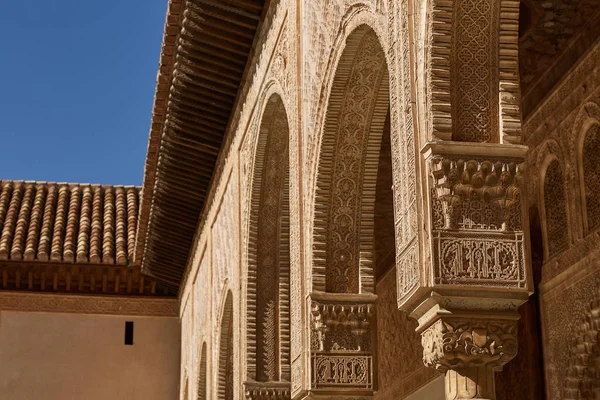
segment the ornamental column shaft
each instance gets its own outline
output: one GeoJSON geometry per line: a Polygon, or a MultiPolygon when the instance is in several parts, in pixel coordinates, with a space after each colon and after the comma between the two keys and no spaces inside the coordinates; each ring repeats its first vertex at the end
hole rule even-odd
{"type": "MultiPolygon", "coordinates": [[[[524,179],[523,161],[527,148],[521,145],[521,121],[518,66],[518,34],[519,0],[431,0],[427,13],[424,41],[420,46],[424,48],[426,96],[424,125],[427,142],[418,155],[422,178],[417,183],[423,210],[417,219],[419,248],[417,255],[407,258],[401,248],[397,248],[398,306],[419,322],[417,330],[422,336],[424,364],[446,374],[446,399],[495,399],[495,373],[517,354],[518,307],[526,301],[532,288],[527,214],[522,198],[524,179]]],[[[404,212],[396,205],[396,219],[400,218],[404,212]]]]}

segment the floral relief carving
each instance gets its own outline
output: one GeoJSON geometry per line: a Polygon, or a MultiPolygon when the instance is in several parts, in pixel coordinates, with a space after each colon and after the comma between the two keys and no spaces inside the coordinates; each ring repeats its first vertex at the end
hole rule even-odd
{"type": "MultiPolygon", "coordinates": [[[[337,293],[359,293],[360,253],[359,248],[364,238],[360,237],[364,186],[368,145],[375,113],[380,114],[377,108],[380,87],[388,82],[381,83],[387,78],[387,68],[378,39],[373,31],[368,31],[355,38],[346,50],[356,55],[346,62],[336,78],[340,83],[347,82],[341,99],[336,98],[331,100],[320,164],[319,185],[328,188],[322,192],[329,192],[323,201],[330,207],[325,221],[327,225],[325,279],[326,291],[337,293]]],[[[361,276],[361,280],[367,280],[368,276],[361,276]]]]}
{"type": "MultiPolygon", "coordinates": [[[[398,281],[398,298],[403,299],[410,292],[417,287],[420,278],[417,230],[418,232],[417,187],[415,136],[412,100],[413,83],[411,73],[411,44],[409,32],[409,21],[408,14],[410,7],[407,0],[403,0],[399,3],[390,1],[388,5],[388,10],[394,10],[394,18],[399,21],[401,29],[398,33],[399,37],[390,36],[392,42],[399,41],[400,46],[391,46],[390,54],[393,61],[397,66],[395,71],[391,74],[390,87],[390,97],[391,139],[394,192],[394,207],[396,242],[396,265],[398,281]]],[[[390,25],[398,22],[390,21],[390,25]]]]}
{"type": "Polygon", "coordinates": [[[442,318],[422,332],[423,360],[425,365],[440,371],[475,366],[486,366],[494,368],[501,367],[517,355],[517,322],[512,320],[476,320],[455,318],[449,319],[442,318]]]}
{"type": "Polygon", "coordinates": [[[524,249],[524,236],[521,219],[521,188],[523,184],[522,167],[518,160],[501,160],[492,158],[456,157],[436,155],[430,158],[431,177],[432,181],[431,194],[432,226],[435,274],[435,283],[442,284],[485,285],[524,288],[526,284],[524,249]]]}

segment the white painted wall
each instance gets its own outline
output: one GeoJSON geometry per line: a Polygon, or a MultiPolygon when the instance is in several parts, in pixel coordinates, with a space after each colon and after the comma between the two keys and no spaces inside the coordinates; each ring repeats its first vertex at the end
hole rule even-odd
{"type": "Polygon", "coordinates": [[[178,394],[180,351],[180,326],[177,318],[133,317],[48,313],[11,312],[0,312],[0,399],[15,400],[79,400],[113,399],[118,400],[155,400],[176,399],[178,394]],[[124,345],[125,321],[134,321],[134,346],[124,345]]]}

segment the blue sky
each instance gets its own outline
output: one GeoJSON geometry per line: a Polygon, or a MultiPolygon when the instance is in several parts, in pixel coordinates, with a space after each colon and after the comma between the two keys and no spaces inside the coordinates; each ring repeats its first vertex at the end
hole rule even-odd
{"type": "Polygon", "coordinates": [[[142,183],[156,76],[168,0],[122,0],[100,1],[64,0],[0,1],[0,179],[17,179],[90,183],[138,185],[142,183]]]}

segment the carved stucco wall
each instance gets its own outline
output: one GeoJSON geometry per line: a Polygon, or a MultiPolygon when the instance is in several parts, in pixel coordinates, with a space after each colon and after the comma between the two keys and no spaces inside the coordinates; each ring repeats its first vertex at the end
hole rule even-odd
{"type": "MultiPolygon", "coordinates": [[[[234,336],[247,329],[243,319],[247,289],[241,277],[247,273],[247,252],[250,205],[250,181],[253,168],[254,148],[260,125],[260,119],[267,100],[274,93],[280,94],[288,115],[290,130],[290,219],[291,327],[302,327],[307,317],[304,299],[308,289],[305,283],[310,275],[312,237],[313,198],[319,142],[317,137],[324,120],[335,69],[349,33],[364,23],[374,30],[383,49],[389,71],[391,146],[394,177],[396,213],[400,215],[395,230],[400,233],[398,244],[405,250],[400,260],[409,267],[418,261],[415,245],[417,205],[415,186],[409,183],[416,181],[415,148],[412,113],[408,21],[408,1],[376,0],[365,1],[321,0],[303,3],[301,23],[296,24],[296,2],[280,0],[268,13],[249,70],[231,125],[206,207],[205,223],[197,238],[194,253],[181,296],[182,301],[192,293],[193,312],[182,315],[183,320],[194,318],[193,340],[187,340],[181,352],[187,353],[181,370],[190,375],[190,397],[197,396],[197,377],[202,341],[209,343],[207,361],[210,378],[207,387],[209,399],[216,394],[218,316],[226,287],[234,291],[234,336]],[[296,55],[300,45],[304,56],[300,61],[296,55]],[[299,60],[304,68],[301,75],[296,68],[299,60]],[[299,27],[302,31],[300,42],[295,40],[299,27]],[[302,125],[297,124],[302,114],[302,125]]],[[[300,384],[304,379],[301,355],[306,342],[302,329],[291,329],[291,361],[297,360],[294,384],[300,384]]],[[[240,349],[236,351],[236,388],[244,378],[246,344],[241,335],[234,338],[240,349]]],[[[407,286],[417,277],[412,272],[409,278],[401,277],[407,286]]],[[[394,286],[389,286],[386,299],[393,301],[394,286]]],[[[396,307],[394,302],[386,306],[391,310],[396,307]]]]}
{"type": "MultiPolygon", "coordinates": [[[[396,309],[393,293],[398,284],[402,295],[411,292],[419,278],[417,268],[420,257],[427,257],[426,249],[419,251],[417,244],[417,216],[422,213],[417,197],[418,165],[415,154],[434,129],[427,122],[426,98],[430,97],[424,76],[431,73],[425,66],[424,43],[430,32],[425,31],[426,10],[421,1],[411,6],[408,0],[317,0],[306,2],[279,0],[268,12],[236,107],[206,207],[205,223],[196,240],[196,245],[181,297],[185,299],[192,293],[193,312],[184,314],[183,319],[195,318],[193,340],[186,342],[182,352],[189,352],[181,369],[197,377],[202,339],[208,342],[209,398],[215,397],[218,351],[219,317],[225,292],[229,287],[234,293],[234,330],[236,349],[235,387],[240,390],[246,367],[245,319],[247,287],[242,277],[246,276],[248,265],[248,229],[251,198],[250,183],[253,170],[254,150],[266,101],[274,93],[280,94],[287,112],[290,130],[290,257],[291,361],[294,386],[306,381],[306,361],[301,358],[308,342],[304,330],[308,314],[304,300],[311,287],[311,267],[313,263],[313,227],[320,142],[336,68],[345,47],[348,35],[364,23],[375,32],[383,50],[389,73],[390,122],[397,248],[400,255],[397,260],[404,275],[387,277],[381,288],[386,310],[396,309]],[[416,43],[415,66],[411,64],[409,22],[414,22],[416,43]],[[415,139],[414,118],[425,131],[415,139]],[[417,104],[412,103],[414,90],[423,94],[417,104]],[[389,282],[392,278],[398,279],[395,286],[389,282]]],[[[421,348],[401,339],[393,354],[412,354],[421,348]]],[[[381,393],[380,397],[408,393],[409,389],[395,387],[381,393]]],[[[385,372],[380,379],[383,386],[389,385],[392,377],[385,372]]],[[[390,326],[404,322],[397,312],[390,322],[390,326]]],[[[394,360],[382,356],[380,360],[394,370],[394,360]]],[[[197,393],[196,383],[189,383],[192,397],[197,393]]]]}
{"type": "Polygon", "coordinates": [[[397,261],[404,266],[403,270],[409,271],[407,276],[398,277],[403,283],[403,290],[410,290],[418,277],[414,267],[418,261],[416,245],[416,221],[418,210],[415,187],[416,177],[414,130],[413,123],[413,110],[411,102],[411,62],[409,53],[408,16],[410,7],[407,1],[391,1],[375,0],[360,2],[336,0],[321,0],[308,3],[303,9],[302,22],[302,39],[304,59],[304,69],[303,78],[306,82],[303,94],[303,138],[305,157],[303,165],[305,172],[303,184],[306,195],[304,207],[306,264],[312,264],[313,226],[316,216],[314,212],[315,204],[316,173],[328,106],[337,68],[346,45],[346,38],[359,26],[366,25],[375,31],[385,55],[389,73],[391,141],[394,171],[396,230],[400,256],[397,261]]]}
{"type": "Polygon", "coordinates": [[[396,300],[396,270],[392,267],[377,284],[376,291],[378,296],[377,303],[377,338],[378,392],[373,400],[388,400],[404,398],[441,375],[433,369],[426,368],[422,361],[421,337],[414,331],[417,325],[416,321],[409,319],[407,314],[398,310],[396,300]]]}
{"type": "MultiPolygon", "coordinates": [[[[298,145],[295,87],[297,87],[295,68],[295,42],[287,37],[295,34],[295,2],[280,0],[267,13],[256,48],[261,50],[254,53],[236,110],[231,121],[231,130],[224,145],[224,149],[217,166],[216,179],[208,198],[202,230],[198,232],[189,268],[180,296],[182,304],[188,296],[193,303],[193,311],[181,314],[183,326],[193,321],[193,328],[184,333],[188,337],[181,349],[185,357],[180,368],[190,376],[189,385],[190,399],[198,398],[198,377],[200,370],[202,343],[207,342],[206,362],[208,374],[206,385],[207,398],[218,398],[218,385],[220,326],[226,291],[231,290],[233,294],[233,323],[234,399],[243,398],[242,384],[244,380],[245,356],[245,338],[246,322],[241,318],[245,311],[245,295],[248,290],[240,276],[247,274],[247,261],[248,231],[251,197],[249,184],[253,170],[254,150],[260,126],[260,120],[268,98],[276,92],[284,101],[290,127],[290,149],[296,149],[298,145]]],[[[290,195],[290,218],[297,220],[292,225],[290,236],[298,237],[299,228],[298,217],[299,204],[297,191],[298,169],[292,169],[289,177],[290,195]]],[[[294,275],[300,272],[297,239],[290,250],[290,262],[294,275]]],[[[297,149],[289,153],[290,164],[297,164],[299,155],[297,149]]],[[[298,311],[300,301],[296,298],[296,307],[298,311]]]]}
{"type": "MultiPolygon", "coordinates": [[[[539,290],[540,294],[546,393],[548,399],[595,399],[599,392],[600,373],[598,330],[599,324],[597,320],[600,282],[600,236],[597,230],[586,229],[586,189],[599,184],[593,169],[589,167],[589,161],[583,162],[582,155],[586,153],[584,135],[597,124],[600,113],[600,46],[598,43],[565,78],[524,124],[524,138],[530,149],[527,159],[527,167],[529,172],[528,199],[540,209],[544,234],[544,262],[539,290]],[[563,191],[565,199],[559,206],[565,211],[560,215],[551,216],[557,207],[544,201],[542,197],[546,166],[561,167],[563,178],[562,188],[555,189],[557,193],[563,191]],[[551,228],[557,224],[562,225],[562,229],[551,228]],[[563,243],[558,249],[552,244],[563,243]]],[[[594,149],[596,162],[598,162],[598,149],[594,149]]],[[[561,184],[553,180],[552,185],[561,184]]]]}

